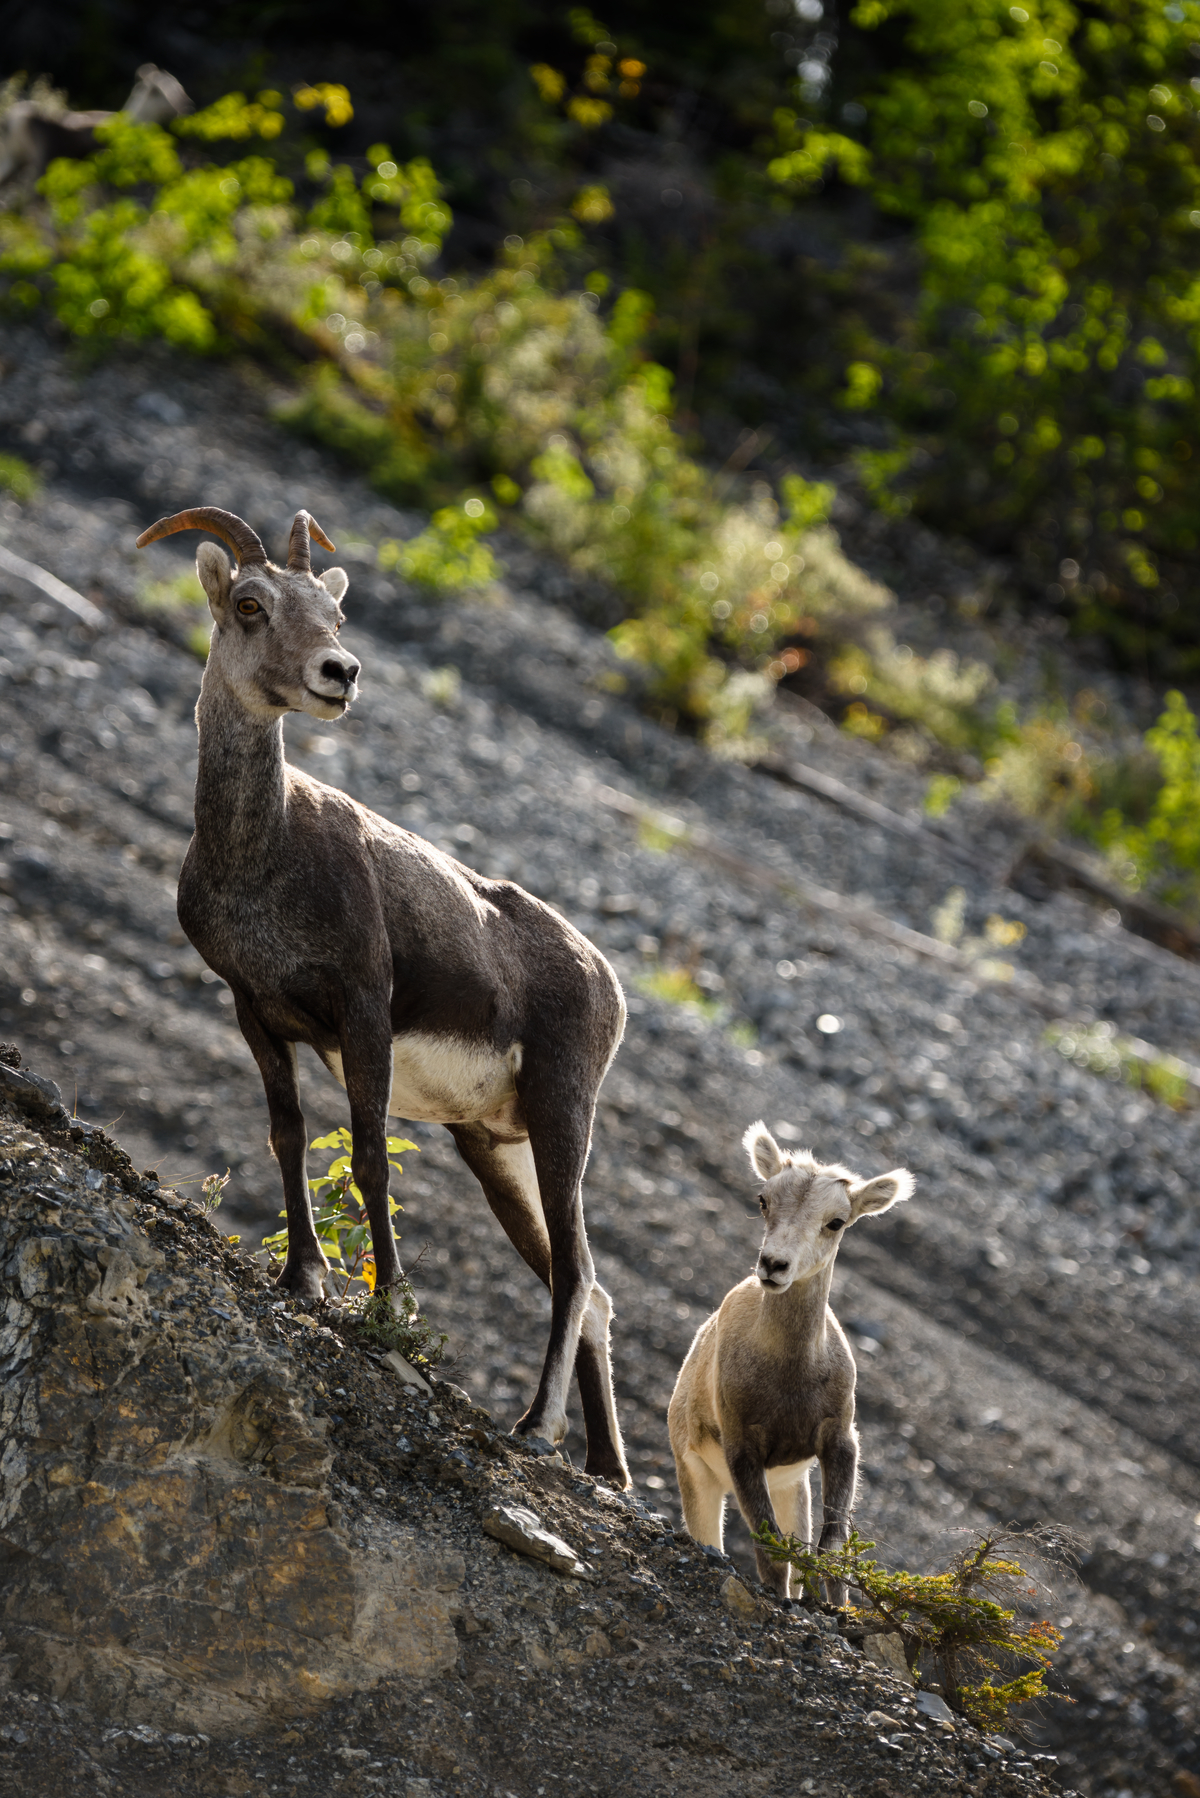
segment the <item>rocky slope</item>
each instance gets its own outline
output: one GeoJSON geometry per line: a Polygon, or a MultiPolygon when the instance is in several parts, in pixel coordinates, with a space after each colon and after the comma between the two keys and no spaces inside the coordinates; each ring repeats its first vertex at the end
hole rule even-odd
{"type": "MultiPolygon", "coordinates": [[[[175,1185],[232,1167],[222,1226],[249,1239],[274,1226],[279,1203],[260,1086],[221,989],[178,934],[173,880],[189,834],[198,669],[181,618],[138,605],[145,583],[186,572],[193,546],[178,541],[139,557],[131,540],[152,517],[190,501],[231,505],[277,547],[300,503],[328,528],[352,577],[346,638],[364,664],[363,698],[337,731],[289,720],[289,753],[304,766],[483,869],[515,878],[572,916],[614,961],[631,996],[629,1035],[605,1087],[587,1186],[589,1228],[601,1277],[616,1299],[615,1351],[622,1415],[639,1490],[676,1516],[664,1409],[696,1323],[750,1264],[758,1239],[750,1176],[736,1144],[752,1118],[870,1173],[905,1162],[919,1183],[908,1207],[856,1229],[841,1253],[835,1303],[858,1343],[865,1473],[857,1521],[895,1561],[928,1564],[955,1546],[954,1530],[1019,1519],[1071,1525],[1086,1539],[1082,1589],[1062,1593],[1059,1615],[1071,1619],[1060,1667],[1077,1705],[1048,1713],[1037,1734],[1087,1794],[1188,1792],[1199,1777],[1196,1308],[1200,1229],[1195,1187],[1197,1117],[1074,1067],[1045,1042],[1048,1018],[1097,1019],[1194,1060],[1200,971],[1129,935],[1075,898],[1023,898],[1004,883],[1019,843],[1009,822],[968,813],[956,851],[928,832],[909,839],[653,728],[618,691],[611,654],[567,581],[526,553],[512,551],[504,598],[432,607],[374,570],[374,543],[416,527],[265,421],[264,396],[235,370],[188,374],[152,356],[82,372],[30,333],[13,337],[0,390],[0,438],[44,466],[46,494],[26,508],[0,507],[2,541],[90,597],[104,616],[94,628],[17,579],[1,582],[0,1031],[55,1076],[82,1117],[117,1126],[138,1161],[175,1185]],[[969,934],[994,914],[1027,927],[1006,983],[969,956],[942,957],[924,934],[951,887],[962,887],[969,934]],[[713,1000],[708,1012],[665,1003],[638,982],[684,965],[713,1000]]],[[[540,1365],[548,1307],[492,1221],[447,1137],[419,1128],[401,1183],[403,1247],[432,1320],[450,1335],[451,1377],[503,1421],[520,1414],[540,1365]]],[[[783,713],[771,724],[776,754],[825,771],[904,816],[918,817],[917,777],[805,713],[783,713]]],[[[314,1063],[303,1071],[310,1133],[345,1121],[339,1091],[314,1063]]],[[[887,573],[914,608],[925,580],[917,551],[887,573]]]]}
{"type": "Polygon", "coordinates": [[[2,1624],[0,1790],[65,1798],[86,1777],[102,1791],[154,1794],[272,1790],[474,1794],[547,1791],[718,1794],[733,1777],[747,1791],[891,1796],[909,1780],[928,1792],[1049,1798],[1051,1762],[950,1719],[838,1635],[832,1619],[757,1600],[716,1552],[702,1553],[653,1508],[575,1473],[559,1454],[509,1438],[452,1383],[429,1384],[395,1356],[366,1353],[353,1327],[277,1300],[268,1281],[228,1249],[202,1210],[142,1175],[104,1132],[71,1119],[47,1080],[0,1066],[0,1263],[6,1309],[0,1354],[2,1624]]]}

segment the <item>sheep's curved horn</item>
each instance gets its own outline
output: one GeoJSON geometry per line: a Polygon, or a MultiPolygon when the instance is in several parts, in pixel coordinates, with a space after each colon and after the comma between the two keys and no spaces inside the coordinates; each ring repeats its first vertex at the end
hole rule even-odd
{"type": "Polygon", "coordinates": [[[295,516],[289,537],[288,568],[292,571],[311,572],[310,545],[310,536],[331,552],[335,552],[335,546],[308,512],[302,509],[295,516]]]}
{"type": "Polygon", "coordinates": [[[195,507],[159,520],[136,539],[136,546],[140,548],[169,535],[189,529],[206,530],[219,537],[235,551],[240,567],[267,562],[266,552],[256,533],[235,514],[217,507],[195,507]]]}

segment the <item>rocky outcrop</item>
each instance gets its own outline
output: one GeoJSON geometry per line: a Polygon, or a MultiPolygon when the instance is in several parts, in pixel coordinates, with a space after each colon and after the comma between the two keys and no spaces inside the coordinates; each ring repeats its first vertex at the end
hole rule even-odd
{"type": "Polygon", "coordinates": [[[0,1582],[5,1663],[12,1677],[120,1721],[216,1734],[246,1728],[400,1673],[419,1680],[454,1665],[458,1650],[449,1610],[463,1571],[461,1557],[430,1551],[401,1525],[369,1547],[350,1541],[327,1487],[332,1454],[302,1369],[286,1344],[263,1341],[217,1251],[208,1267],[170,1250],[189,1206],[126,1169],[107,1173],[95,1161],[125,1161],[94,1131],[76,1146],[51,1084],[12,1074],[0,1087],[0,1300],[0,1582]],[[61,1147],[30,1126],[60,1124],[61,1147]]]}

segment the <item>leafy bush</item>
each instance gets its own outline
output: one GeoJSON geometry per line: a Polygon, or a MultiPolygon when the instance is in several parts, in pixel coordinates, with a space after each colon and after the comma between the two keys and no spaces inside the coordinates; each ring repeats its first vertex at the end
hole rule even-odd
{"type": "Polygon", "coordinates": [[[1194,98],[1196,21],[1191,8],[1100,0],[1086,9],[1058,0],[1011,6],[1004,0],[858,0],[841,46],[837,97],[860,124],[853,144],[784,110],[766,173],[801,198],[830,170],[868,189],[879,211],[908,226],[920,259],[913,301],[873,328],[860,306],[842,336],[847,406],[874,410],[892,423],[895,448],[864,450],[861,471],[882,501],[1016,553],[1057,603],[1071,606],[1081,628],[1102,631],[1120,654],[1150,655],[1180,673],[1200,668],[1200,631],[1184,596],[1196,566],[1194,397],[1200,382],[1200,210],[1200,120],[1194,98]]]}
{"type": "Polygon", "coordinates": [[[923,1684],[940,1688],[947,1702],[985,1730],[1003,1726],[1015,1708],[1050,1697],[1044,1682],[1054,1652],[1062,1641],[1062,1632],[1048,1621],[1017,1621],[1017,1604],[1039,1594],[1026,1569],[1007,1552],[1014,1546],[1069,1558],[1071,1545],[1045,1531],[982,1537],[973,1548],[962,1550],[946,1571],[928,1576],[888,1570],[867,1556],[875,1545],[853,1532],[841,1550],[820,1552],[795,1537],[778,1537],[765,1525],[756,1535],[773,1559],[790,1562],[811,1602],[819,1598],[821,1581],[848,1585],[862,1601],[849,1608],[849,1625],[868,1634],[882,1633],[898,1635],[910,1667],[923,1684]]]}
{"type": "Polygon", "coordinates": [[[1165,900],[1194,910],[1200,902],[1200,745],[1196,718],[1180,692],[1167,693],[1164,709],[1156,724],[1145,734],[1145,744],[1160,765],[1161,782],[1144,823],[1136,824],[1116,809],[1106,810],[1094,834],[1131,887],[1150,886],[1165,900]]]}
{"type": "MultiPolygon", "coordinates": [[[[353,1281],[361,1280],[372,1293],[375,1286],[375,1262],[365,1204],[352,1173],[352,1139],[349,1131],[343,1127],[310,1143],[310,1150],[340,1150],[324,1174],[307,1182],[316,1204],[314,1221],[317,1237],[330,1265],[331,1275],[344,1280],[342,1296],[346,1296],[353,1281]]],[[[387,1137],[388,1165],[399,1174],[404,1170],[395,1156],[406,1149],[418,1152],[418,1146],[405,1138],[387,1137]]],[[[286,1259],[288,1241],[287,1228],[263,1239],[263,1247],[271,1256],[286,1259]]],[[[403,1208],[389,1195],[389,1216],[393,1216],[403,1208]]]]}
{"type": "Polygon", "coordinates": [[[479,541],[481,535],[496,528],[497,518],[478,497],[470,497],[460,506],[443,508],[433,514],[429,528],[405,542],[386,541],[379,546],[379,566],[397,569],[402,575],[438,594],[487,587],[497,576],[501,568],[488,545],[479,541]]]}
{"type": "MultiPolygon", "coordinates": [[[[598,292],[570,281],[586,259],[580,228],[569,219],[528,242],[512,237],[498,267],[478,279],[428,278],[452,218],[428,161],[397,164],[384,144],[372,146],[365,177],[312,151],[303,170],[315,200],[302,212],[292,183],[265,154],[223,164],[196,160],[200,145],[257,138],[289,149],[282,98],[269,90],[252,100],[233,94],[167,130],[118,117],[100,129],[94,157],[53,163],[42,183],[46,213],[6,216],[0,250],[10,305],[47,304],[73,335],[90,341],[156,336],[191,351],[302,338],[318,359],[307,390],[281,416],[294,427],[338,449],[396,499],[446,501],[416,540],[381,546],[381,560],[436,592],[488,584],[498,567],[484,538],[497,516],[471,489],[484,482],[514,520],[581,572],[619,591],[631,615],[615,634],[619,652],[649,665],[659,705],[698,721],[716,746],[746,754],[751,717],[788,665],[776,654],[780,642],[880,608],[888,597],[846,561],[825,521],[833,489],[792,476],[783,482],[784,515],[764,483],[735,500],[687,450],[672,423],[671,376],[644,355],[651,310],[646,295],[627,289],[602,319],[598,292]]],[[[582,214],[597,213],[599,189],[591,189],[582,214]]]]}
{"type": "Polygon", "coordinates": [[[36,495],[40,488],[41,482],[35,471],[19,456],[0,452],[0,490],[8,493],[20,503],[25,504],[36,495]]]}
{"type": "Polygon", "coordinates": [[[1060,1020],[1048,1028],[1045,1039],[1069,1061],[1102,1077],[1148,1091],[1156,1098],[1175,1109],[1181,1109],[1196,1102],[1197,1095],[1189,1068],[1178,1058],[1161,1052],[1142,1042],[1118,1034],[1111,1023],[1074,1024],[1060,1020]]]}

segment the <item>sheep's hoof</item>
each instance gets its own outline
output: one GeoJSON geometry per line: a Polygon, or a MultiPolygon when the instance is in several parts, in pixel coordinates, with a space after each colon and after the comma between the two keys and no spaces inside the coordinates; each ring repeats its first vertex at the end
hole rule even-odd
{"type": "Polygon", "coordinates": [[[631,1477],[625,1463],[618,1457],[601,1453],[589,1454],[586,1459],[584,1471],[590,1476],[622,1491],[631,1485],[631,1477]]]}
{"type": "Polygon", "coordinates": [[[286,1265],[276,1281],[276,1289],[291,1294],[295,1299],[319,1302],[324,1296],[323,1279],[326,1268],[316,1269],[304,1266],[290,1268],[286,1265]]]}

